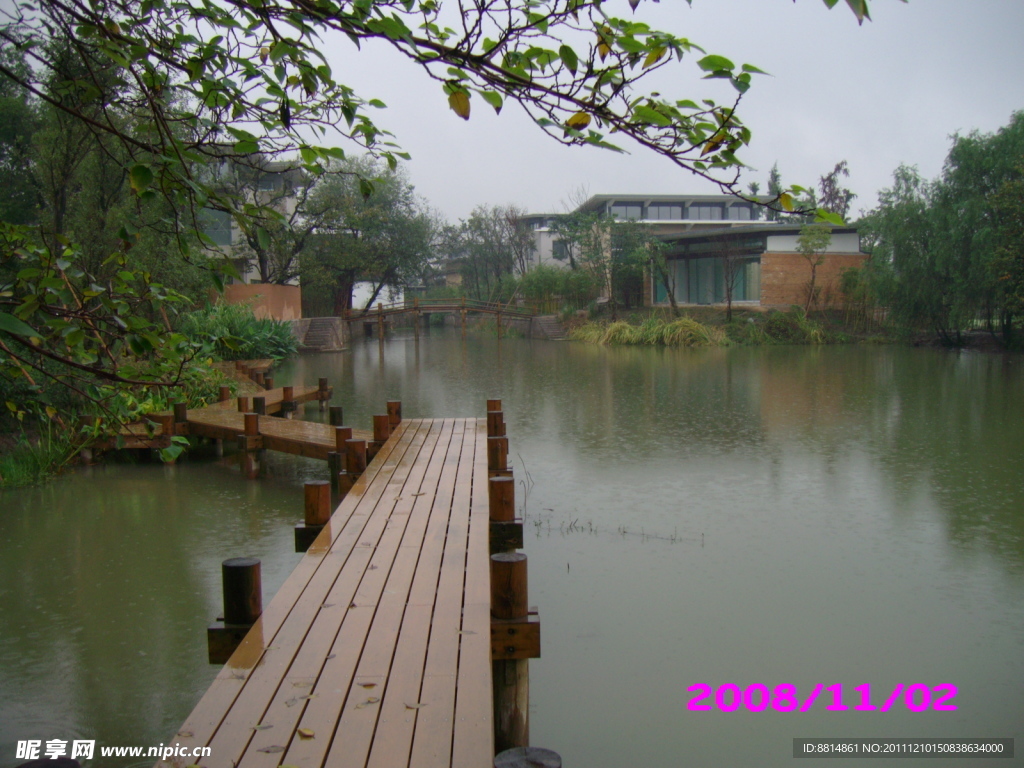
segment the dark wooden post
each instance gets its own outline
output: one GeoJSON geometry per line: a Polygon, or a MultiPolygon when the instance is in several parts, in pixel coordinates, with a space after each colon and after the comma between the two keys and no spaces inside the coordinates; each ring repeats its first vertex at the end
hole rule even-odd
{"type": "Polygon", "coordinates": [[[529,685],[528,658],[495,658],[495,644],[504,642],[501,621],[528,622],[527,557],[522,553],[499,553],[491,556],[490,565],[492,627],[492,668],[495,750],[499,752],[516,747],[526,747],[529,743],[529,685]]]}
{"type": "Polygon", "coordinates": [[[346,472],[354,478],[358,478],[365,471],[367,463],[366,452],[366,440],[350,439],[346,441],[346,472]]]}
{"type": "Polygon", "coordinates": [[[392,431],[402,420],[402,406],[401,401],[387,401],[386,406],[390,427],[392,431]]]}
{"type": "Polygon", "coordinates": [[[246,413],[251,411],[250,404],[250,398],[247,396],[237,396],[237,408],[238,412],[242,413],[246,413]]]}
{"type": "Polygon", "coordinates": [[[219,386],[218,401],[221,402],[225,402],[229,400],[231,396],[231,391],[229,386],[219,386]]]}
{"type": "Polygon", "coordinates": [[[305,483],[304,522],[295,526],[295,544],[296,552],[305,552],[327,524],[330,518],[331,484],[327,481],[313,481],[305,483]]]}
{"type": "Polygon", "coordinates": [[[261,446],[259,435],[259,415],[255,413],[244,413],[244,434],[239,436],[239,446],[242,450],[242,469],[248,479],[254,479],[258,477],[260,467],[257,458],[257,452],[261,446]]]}
{"type": "Polygon", "coordinates": [[[493,764],[494,768],[562,768],[562,760],[559,754],[551,750],[537,747],[518,747],[503,751],[495,756],[493,764]]]}
{"type": "Polygon", "coordinates": [[[487,408],[486,408],[488,412],[495,411],[502,411],[502,401],[499,399],[488,399],[487,402],[487,408]]]}
{"type": "Polygon", "coordinates": [[[254,396],[252,399],[252,408],[253,412],[259,415],[266,415],[267,412],[266,407],[266,400],[265,396],[254,396]]]}
{"type": "Polygon", "coordinates": [[[342,426],[344,422],[343,409],[342,405],[331,405],[328,412],[329,416],[329,424],[332,426],[342,426]]]}
{"type": "Polygon", "coordinates": [[[261,371],[257,371],[253,373],[253,378],[256,384],[262,388],[265,388],[265,373],[261,371]]]}
{"type": "Polygon", "coordinates": [[[240,557],[222,561],[222,577],[224,608],[224,615],[207,629],[209,663],[224,664],[262,613],[262,597],[260,559],[252,557],[240,557]]]}
{"type": "Polygon", "coordinates": [[[187,404],[183,402],[173,403],[173,418],[176,429],[176,433],[178,425],[183,425],[187,423],[187,404]]]}
{"type": "Polygon", "coordinates": [[[501,436],[487,437],[488,470],[494,472],[500,472],[507,471],[508,438],[501,436]]]}
{"type": "Polygon", "coordinates": [[[284,386],[282,389],[282,399],[280,411],[283,416],[287,418],[292,418],[294,413],[297,409],[297,404],[294,398],[294,388],[291,386],[284,386]]]}
{"type": "Polygon", "coordinates": [[[419,309],[419,298],[415,296],[413,300],[414,314],[413,322],[414,326],[414,336],[416,341],[418,341],[420,335],[421,313],[419,309]]]}
{"type": "Polygon", "coordinates": [[[503,330],[502,325],[500,305],[499,306],[496,313],[497,325],[497,336],[499,340],[502,338],[502,332],[503,330]]]}
{"type": "Polygon", "coordinates": [[[488,437],[501,437],[505,436],[505,426],[503,416],[503,412],[499,410],[496,411],[490,410],[487,413],[487,431],[488,437]]]}
{"type": "Polygon", "coordinates": [[[345,459],[347,452],[347,441],[352,439],[352,428],[339,426],[335,430],[335,451],[328,454],[328,466],[332,489],[342,497],[346,495],[354,480],[347,474],[345,466],[345,459]]]}
{"type": "Polygon", "coordinates": [[[390,420],[387,414],[373,416],[373,440],[368,449],[368,458],[372,459],[381,449],[390,436],[390,420]]]}
{"type": "Polygon", "coordinates": [[[273,386],[274,382],[273,378],[269,376],[265,376],[264,381],[265,389],[270,390],[274,388],[273,386]]]}
{"type": "Polygon", "coordinates": [[[328,378],[324,377],[320,377],[318,380],[318,391],[317,396],[320,412],[324,411],[327,407],[327,403],[330,398],[330,390],[328,378]]]}
{"type": "Polygon", "coordinates": [[[515,520],[514,481],[513,477],[493,477],[488,480],[490,532],[489,539],[491,553],[511,551],[523,546],[523,524],[515,520]]]}
{"type": "Polygon", "coordinates": [[[385,335],[384,324],[383,303],[378,302],[377,307],[378,323],[378,335],[379,341],[382,345],[385,335]]]}

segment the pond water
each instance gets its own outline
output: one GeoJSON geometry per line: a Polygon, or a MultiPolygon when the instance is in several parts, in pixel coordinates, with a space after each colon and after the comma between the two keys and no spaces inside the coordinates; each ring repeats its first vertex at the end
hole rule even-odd
{"type": "MultiPolygon", "coordinates": [[[[350,352],[299,358],[275,374],[276,380],[307,383],[328,375],[350,424],[366,427],[387,399],[402,399],[405,417],[483,415],[486,397],[502,398],[529,556],[530,602],[541,609],[543,658],[531,662],[531,741],[561,752],[565,766],[790,766],[793,737],[1024,737],[1024,358],[884,347],[680,350],[617,348],[513,339],[471,338],[434,330],[429,336],[356,344],[350,352]],[[707,712],[687,709],[696,685],[750,687],[754,709],[760,702],[757,686],[795,685],[802,703],[819,684],[824,688],[808,711],[733,710],[729,687],[707,712]],[[924,705],[924,688],[916,688],[912,712],[901,695],[889,711],[864,711],[858,686],[870,685],[870,704],[879,708],[898,685],[957,686],[949,712],[924,705]]],[[[327,474],[323,463],[273,455],[268,479],[247,483],[230,461],[199,455],[177,466],[106,464],[35,489],[0,494],[0,766],[13,765],[17,739],[96,739],[99,745],[155,745],[170,738],[217,671],[205,663],[205,627],[220,609],[219,563],[225,557],[252,554],[262,558],[265,603],[295,565],[291,528],[301,516],[301,484],[327,474]]],[[[1020,741],[1016,758],[998,763],[1024,765],[1020,741]]]]}

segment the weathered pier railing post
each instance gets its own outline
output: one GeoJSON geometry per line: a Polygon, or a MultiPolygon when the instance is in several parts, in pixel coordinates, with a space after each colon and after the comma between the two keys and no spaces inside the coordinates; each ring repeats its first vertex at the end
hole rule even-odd
{"type": "Polygon", "coordinates": [[[401,401],[387,401],[386,405],[386,409],[389,420],[390,428],[393,431],[400,423],[402,419],[402,406],[401,401]]]}
{"type": "Polygon", "coordinates": [[[266,396],[254,396],[252,399],[252,411],[258,415],[263,416],[267,415],[266,400],[266,396]]]}
{"type": "Polygon", "coordinates": [[[383,446],[390,436],[390,417],[386,414],[373,416],[373,440],[367,449],[367,455],[368,459],[372,460],[383,446]]]}
{"type": "Polygon", "coordinates": [[[328,522],[330,518],[331,484],[327,481],[311,481],[304,484],[304,522],[295,526],[295,552],[306,552],[328,522]]]}
{"type": "Polygon", "coordinates": [[[331,490],[342,497],[346,495],[352,484],[346,482],[346,474],[345,459],[347,451],[347,441],[352,439],[352,431],[351,427],[335,426],[335,450],[328,453],[328,466],[331,490]]]}
{"type": "Polygon", "coordinates": [[[326,409],[331,396],[331,387],[330,389],[328,378],[324,377],[320,377],[318,380],[318,387],[317,398],[319,406],[319,411],[322,412],[326,409]]]}
{"type": "Polygon", "coordinates": [[[299,404],[295,401],[294,392],[294,387],[285,385],[282,389],[282,400],[280,410],[281,414],[286,418],[291,419],[297,410],[299,404]]]}
{"type": "Polygon", "coordinates": [[[343,406],[339,405],[329,406],[328,415],[329,419],[328,420],[330,425],[335,427],[342,426],[344,422],[343,406]]]}
{"type": "Polygon", "coordinates": [[[259,476],[260,466],[258,459],[258,452],[262,446],[262,441],[259,434],[259,415],[255,413],[244,413],[244,433],[238,436],[239,447],[242,452],[242,471],[248,479],[255,479],[259,476]]]}
{"type": "Polygon", "coordinates": [[[513,551],[523,545],[522,522],[515,519],[515,484],[507,465],[507,439],[500,400],[488,400],[488,489],[490,525],[491,643],[495,750],[499,752],[529,745],[529,680],[528,659],[540,657],[540,625],[536,614],[530,611],[528,603],[526,554],[513,551]]]}
{"type": "Polygon", "coordinates": [[[209,662],[213,664],[224,664],[262,613],[261,565],[259,558],[249,557],[226,559],[222,564],[224,615],[207,628],[209,662]]]}
{"type": "Polygon", "coordinates": [[[265,389],[270,390],[274,389],[273,383],[274,385],[274,379],[269,376],[265,376],[264,383],[265,389]]]}
{"type": "Polygon", "coordinates": [[[237,411],[244,414],[244,413],[251,412],[250,399],[248,396],[237,396],[237,411]]]}
{"type": "Polygon", "coordinates": [[[346,454],[345,465],[346,473],[353,482],[360,477],[365,470],[367,465],[367,444],[365,440],[355,439],[348,439],[346,442],[346,454]]]}

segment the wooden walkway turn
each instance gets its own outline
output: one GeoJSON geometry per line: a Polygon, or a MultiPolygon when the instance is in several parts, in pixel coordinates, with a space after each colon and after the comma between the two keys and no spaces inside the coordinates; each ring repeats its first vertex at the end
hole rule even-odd
{"type": "Polygon", "coordinates": [[[474,419],[403,420],[337,509],[328,524],[268,606],[172,741],[184,748],[210,746],[210,758],[171,758],[170,764],[180,768],[197,762],[206,768],[276,768],[281,765],[380,768],[460,766],[478,768],[492,764],[494,752],[491,662],[486,421],[474,419]]]}

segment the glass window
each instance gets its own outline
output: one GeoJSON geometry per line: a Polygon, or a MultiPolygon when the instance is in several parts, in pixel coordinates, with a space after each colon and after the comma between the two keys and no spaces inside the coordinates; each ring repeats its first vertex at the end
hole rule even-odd
{"type": "Polygon", "coordinates": [[[611,205],[609,211],[612,217],[622,220],[637,220],[642,218],[642,206],[639,204],[616,203],[611,205]]]}
{"type": "Polygon", "coordinates": [[[731,220],[751,220],[751,208],[746,205],[732,205],[727,210],[727,218],[731,220]]]}
{"type": "Polygon", "coordinates": [[[217,246],[230,246],[232,242],[232,223],[231,216],[227,212],[208,209],[204,209],[199,217],[204,232],[217,246]]]}
{"type": "Polygon", "coordinates": [[[260,191],[274,191],[277,187],[277,180],[275,175],[265,174],[259,178],[258,187],[260,191]]]}
{"type": "Polygon", "coordinates": [[[700,205],[690,205],[690,219],[707,220],[721,220],[723,216],[722,206],[702,204],[700,205]]]}
{"type": "Polygon", "coordinates": [[[648,214],[647,218],[653,220],[679,220],[683,219],[683,210],[681,205],[652,205],[648,207],[648,214]]]}

